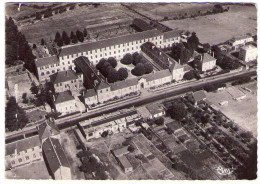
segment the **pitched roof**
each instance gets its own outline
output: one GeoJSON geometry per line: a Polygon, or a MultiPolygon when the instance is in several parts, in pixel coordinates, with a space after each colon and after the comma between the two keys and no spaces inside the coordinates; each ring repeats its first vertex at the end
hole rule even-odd
{"type": "Polygon", "coordinates": [[[124,147],[114,150],[113,151],[114,155],[117,157],[124,155],[128,153],[129,153],[128,148],[128,146],[124,146],[124,147]]]}
{"type": "Polygon", "coordinates": [[[164,32],[163,35],[164,37],[162,38],[167,39],[180,36],[180,34],[184,31],[180,30],[172,30],[170,31],[164,32]]]}
{"type": "Polygon", "coordinates": [[[49,56],[51,57],[40,58],[36,59],[35,62],[36,67],[39,67],[53,64],[58,63],[59,63],[59,60],[57,56],[49,56]]]}
{"type": "Polygon", "coordinates": [[[196,102],[200,101],[206,98],[206,95],[204,90],[199,90],[201,91],[197,91],[193,93],[193,97],[196,102]]]}
{"type": "Polygon", "coordinates": [[[102,81],[98,84],[97,89],[97,90],[106,89],[104,88],[108,88],[111,86],[105,82],[102,81]]]}
{"type": "Polygon", "coordinates": [[[117,157],[121,164],[124,169],[129,168],[133,167],[132,166],[126,157],[127,156],[120,156],[122,157],[117,157]]]}
{"type": "Polygon", "coordinates": [[[48,120],[46,120],[46,121],[38,126],[38,132],[40,140],[42,140],[49,137],[59,134],[59,132],[60,132],[58,128],[55,124],[54,121],[48,120]]]}
{"type": "Polygon", "coordinates": [[[143,78],[147,80],[145,81],[151,81],[167,77],[171,76],[171,75],[170,71],[166,69],[166,70],[157,71],[157,72],[144,75],[143,78]]]}
{"type": "Polygon", "coordinates": [[[7,155],[14,154],[16,149],[17,153],[39,146],[41,146],[41,143],[39,137],[37,135],[29,138],[24,139],[14,142],[10,143],[5,145],[5,152],[6,150],[5,155],[7,155]]]}
{"type": "Polygon", "coordinates": [[[55,104],[57,104],[72,100],[74,100],[74,97],[67,91],[59,93],[55,101],[55,104]]]}
{"type": "Polygon", "coordinates": [[[49,167],[52,172],[53,173],[54,173],[62,166],[66,167],[70,167],[69,163],[67,159],[63,149],[58,139],[54,138],[49,138],[42,144],[42,148],[44,155],[45,153],[46,160],[49,167]]]}
{"type": "Polygon", "coordinates": [[[147,110],[152,114],[155,114],[160,113],[165,110],[163,109],[164,108],[160,105],[156,103],[152,103],[154,104],[150,104],[146,105],[147,110]]]}
{"type": "Polygon", "coordinates": [[[94,89],[90,89],[86,91],[84,97],[85,98],[92,97],[97,95],[96,91],[94,89]]]}
{"type": "Polygon", "coordinates": [[[203,62],[204,63],[209,62],[215,60],[216,60],[216,59],[207,53],[205,53],[203,57],[202,63],[203,62]]]}
{"type": "Polygon", "coordinates": [[[114,91],[116,90],[125,88],[139,84],[138,83],[138,78],[134,78],[130,79],[127,79],[123,81],[119,81],[111,84],[111,90],[114,91]]]}
{"type": "Polygon", "coordinates": [[[155,29],[151,26],[145,21],[142,19],[136,18],[134,19],[132,24],[142,31],[145,31],[155,29]]]}
{"type": "Polygon", "coordinates": [[[138,107],[137,110],[138,114],[142,116],[144,118],[148,118],[152,115],[151,114],[145,106],[140,106],[142,107],[138,107]]]}
{"type": "Polygon", "coordinates": [[[130,34],[112,38],[108,39],[101,40],[93,42],[85,43],[71,46],[67,47],[61,49],[59,56],[60,57],[74,54],[103,48],[108,47],[113,45],[117,45],[126,43],[134,41],[139,40],[145,39],[161,35],[161,32],[155,29],[151,30],[146,31],[130,34]]]}
{"type": "Polygon", "coordinates": [[[78,79],[78,77],[74,71],[70,70],[65,70],[67,71],[61,71],[54,74],[50,76],[50,79],[54,85],[55,84],[60,83],[73,80],[78,79]]]}
{"type": "Polygon", "coordinates": [[[246,50],[250,50],[255,49],[256,50],[258,49],[254,46],[250,44],[251,45],[246,45],[242,47],[241,48],[241,49],[246,50]]]}

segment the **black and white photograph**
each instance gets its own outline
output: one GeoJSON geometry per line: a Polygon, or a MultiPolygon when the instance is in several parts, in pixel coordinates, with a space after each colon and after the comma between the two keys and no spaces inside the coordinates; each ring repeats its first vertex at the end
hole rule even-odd
{"type": "Polygon", "coordinates": [[[4,179],[9,181],[46,180],[129,180],[166,180],[170,181],[189,180],[257,180],[257,61],[258,57],[257,38],[257,2],[152,2],[98,2],[90,1],[74,2],[36,1],[24,2],[3,2],[3,39],[2,50],[4,56],[2,89],[3,123],[3,164],[4,179]]]}

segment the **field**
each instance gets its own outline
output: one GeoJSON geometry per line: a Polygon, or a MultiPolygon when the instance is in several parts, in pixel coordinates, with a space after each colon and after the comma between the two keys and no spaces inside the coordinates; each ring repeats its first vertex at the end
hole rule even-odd
{"type": "Polygon", "coordinates": [[[217,44],[224,42],[229,39],[235,36],[243,35],[249,33],[256,34],[257,20],[256,8],[252,6],[229,5],[230,10],[227,12],[212,15],[196,17],[197,18],[190,18],[179,20],[164,21],[163,24],[172,28],[177,28],[196,32],[199,38],[201,43],[217,44]]]}
{"type": "Polygon", "coordinates": [[[254,87],[256,90],[256,82],[252,82],[254,83],[245,84],[241,86],[237,87],[246,94],[246,98],[239,101],[237,101],[233,100],[231,95],[225,90],[215,93],[208,93],[207,95],[207,99],[218,107],[221,111],[222,112],[236,123],[241,127],[251,132],[252,132],[255,137],[257,136],[257,95],[244,90],[240,87],[247,87],[253,91],[254,91],[254,87]],[[228,101],[228,104],[222,106],[218,104],[222,101],[228,101]]]}
{"type": "Polygon", "coordinates": [[[6,173],[6,178],[9,179],[51,179],[51,177],[49,174],[44,161],[37,161],[39,162],[31,163],[33,164],[23,166],[9,171],[4,172],[6,173]]]}
{"type": "Polygon", "coordinates": [[[188,14],[193,14],[199,12],[197,11],[209,10],[213,9],[214,4],[208,3],[171,3],[173,4],[165,3],[157,3],[155,4],[151,3],[147,4],[137,3],[135,4],[131,4],[129,5],[130,7],[146,16],[147,16],[155,20],[161,20],[165,17],[170,17],[184,15],[185,13],[188,14]]]}
{"type": "MultiPolygon", "coordinates": [[[[107,26],[113,27],[113,28],[122,23],[128,25],[133,17],[132,13],[127,11],[119,4],[102,4],[96,8],[92,6],[84,7],[78,7],[73,10],[65,12],[61,14],[58,14],[46,19],[40,21],[36,21],[33,23],[28,24],[23,23],[19,25],[19,27],[29,42],[34,43],[41,42],[39,41],[43,38],[48,41],[53,39],[57,31],[61,32],[66,31],[69,36],[71,31],[83,30],[85,27],[89,30],[98,27],[97,29],[105,31],[110,28],[107,26]],[[102,12],[102,14],[99,13],[102,12]]],[[[117,34],[125,34],[120,32],[117,34]]],[[[128,31],[123,29],[123,32],[128,31]]]]}

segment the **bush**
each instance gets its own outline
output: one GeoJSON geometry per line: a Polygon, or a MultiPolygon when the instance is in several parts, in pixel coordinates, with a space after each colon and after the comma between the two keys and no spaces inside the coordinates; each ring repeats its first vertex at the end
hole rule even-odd
{"type": "Polygon", "coordinates": [[[131,145],[129,145],[127,150],[130,152],[132,152],[136,149],[131,145]]]}
{"type": "Polygon", "coordinates": [[[113,68],[116,68],[117,64],[117,62],[115,58],[113,57],[109,57],[107,60],[107,62],[109,62],[113,68]]]}
{"type": "Polygon", "coordinates": [[[155,120],[155,124],[159,126],[164,124],[164,118],[161,117],[155,120]]]}
{"type": "Polygon", "coordinates": [[[153,67],[152,64],[151,64],[147,62],[145,63],[144,64],[145,70],[145,74],[148,74],[152,72],[153,71],[153,67]]]}
{"type": "Polygon", "coordinates": [[[128,53],[121,59],[121,63],[127,65],[134,63],[133,62],[133,58],[131,54],[128,53]]]}
{"type": "Polygon", "coordinates": [[[195,78],[196,76],[193,70],[191,71],[190,71],[184,74],[183,78],[187,80],[191,80],[195,78]]]}
{"type": "Polygon", "coordinates": [[[117,71],[113,68],[110,68],[112,69],[106,68],[109,69],[108,71],[107,79],[109,83],[113,83],[118,81],[119,76],[117,71]]]}
{"type": "Polygon", "coordinates": [[[136,76],[140,76],[144,75],[146,70],[145,71],[145,67],[144,64],[140,63],[139,63],[134,67],[136,68],[132,69],[131,73],[136,76]]]}

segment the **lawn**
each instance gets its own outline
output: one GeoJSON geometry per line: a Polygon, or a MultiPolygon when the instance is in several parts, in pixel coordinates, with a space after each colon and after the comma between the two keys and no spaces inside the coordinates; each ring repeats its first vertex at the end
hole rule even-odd
{"type": "Polygon", "coordinates": [[[177,28],[185,30],[194,31],[196,32],[199,38],[201,43],[217,44],[224,42],[229,39],[235,36],[243,35],[249,33],[256,34],[257,20],[256,7],[252,6],[230,5],[230,10],[227,12],[212,15],[196,17],[197,18],[191,18],[179,20],[171,20],[162,23],[171,28],[177,28]]]}
{"type": "MultiPolygon", "coordinates": [[[[237,101],[233,100],[231,95],[224,90],[216,93],[208,93],[207,95],[207,99],[218,107],[221,111],[222,112],[241,127],[253,133],[253,134],[256,138],[257,132],[257,95],[251,93],[244,90],[243,92],[246,94],[246,98],[241,100],[242,101],[237,101]],[[224,101],[228,101],[228,104],[223,106],[219,105],[219,102],[224,101]]],[[[253,89],[257,84],[258,83],[254,82],[253,83],[242,85],[243,86],[249,86],[253,89]]],[[[239,87],[241,91],[243,89],[239,87]]]]}

